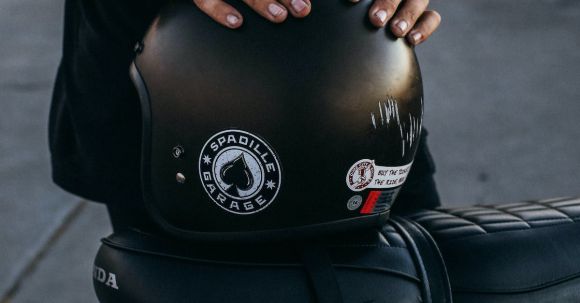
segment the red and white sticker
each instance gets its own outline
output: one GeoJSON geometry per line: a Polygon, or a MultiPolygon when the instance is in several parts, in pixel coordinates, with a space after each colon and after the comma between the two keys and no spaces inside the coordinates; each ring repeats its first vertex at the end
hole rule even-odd
{"type": "Polygon", "coordinates": [[[351,190],[356,192],[368,189],[383,189],[394,188],[402,185],[405,181],[410,170],[412,163],[402,166],[394,167],[380,166],[375,164],[374,160],[366,159],[362,159],[353,164],[347,173],[346,180],[347,185],[351,190]]]}

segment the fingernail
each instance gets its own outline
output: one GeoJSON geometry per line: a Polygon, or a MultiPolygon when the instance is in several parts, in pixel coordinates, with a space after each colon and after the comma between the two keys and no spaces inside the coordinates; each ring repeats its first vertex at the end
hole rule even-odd
{"type": "Polygon", "coordinates": [[[229,14],[228,16],[227,14],[226,20],[229,25],[234,26],[238,24],[239,20],[239,18],[237,16],[229,14]]]}
{"type": "Polygon", "coordinates": [[[300,12],[307,8],[307,4],[302,0],[292,0],[291,3],[291,4],[293,8],[296,12],[300,12]]]}
{"type": "Polygon", "coordinates": [[[416,43],[420,42],[422,38],[422,34],[418,32],[413,34],[412,33],[411,37],[414,43],[416,43]]]}
{"type": "Polygon", "coordinates": [[[387,16],[387,12],[384,10],[380,10],[376,12],[375,15],[381,22],[382,23],[384,23],[386,20],[387,16]]]}
{"type": "Polygon", "coordinates": [[[396,21],[396,25],[400,30],[404,32],[408,27],[408,23],[406,21],[402,20],[397,22],[396,21]]]}
{"type": "Polygon", "coordinates": [[[268,6],[268,11],[274,16],[279,16],[283,14],[285,10],[281,7],[280,6],[273,3],[270,3],[268,6]]]}

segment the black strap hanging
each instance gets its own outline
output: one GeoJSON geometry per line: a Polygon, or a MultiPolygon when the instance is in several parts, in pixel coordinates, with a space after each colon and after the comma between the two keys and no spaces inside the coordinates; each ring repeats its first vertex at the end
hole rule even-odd
{"type": "Polygon", "coordinates": [[[315,293],[316,297],[318,303],[343,303],[343,298],[334,270],[329,257],[325,249],[317,246],[305,246],[302,251],[302,257],[304,266],[315,293]]]}
{"type": "Polygon", "coordinates": [[[448,303],[452,302],[452,295],[448,276],[444,262],[437,245],[428,233],[421,226],[416,223],[400,217],[396,217],[392,219],[394,225],[405,240],[410,252],[415,260],[423,285],[423,299],[425,303],[448,303]]]}

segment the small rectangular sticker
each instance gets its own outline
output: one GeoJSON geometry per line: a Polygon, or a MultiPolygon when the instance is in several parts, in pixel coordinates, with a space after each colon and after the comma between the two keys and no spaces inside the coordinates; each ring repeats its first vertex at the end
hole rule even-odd
{"type": "Polygon", "coordinates": [[[382,189],[395,188],[400,186],[404,183],[411,168],[412,162],[403,166],[394,167],[380,166],[375,164],[374,160],[362,159],[353,164],[349,170],[346,179],[347,186],[353,191],[357,192],[367,189],[382,189]]]}

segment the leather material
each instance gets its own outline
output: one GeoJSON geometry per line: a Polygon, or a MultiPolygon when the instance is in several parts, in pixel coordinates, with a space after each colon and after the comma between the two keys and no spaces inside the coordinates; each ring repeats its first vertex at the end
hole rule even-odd
{"type": "MultiPolygon", "coordinates": [[[[387,224],[383,228],[350,233],[309,242],[281,242],[269,244],[244,244],[190,243],[165,239],[135,231],[120,232],[104,239],[95,261],[95,272],[102,273],[95,276],[94,285],[100,302],[270,302],[290,303],[319,302],[316,298],[317,294],[325,294],[324,290],[319,292],[317,285],[309,283],[324,280],[330,276],[308,278],[309,270],[303,261],[305,248],[315,247],[326,254],[343,302],[450,302],[441,298],[441,294],[424,288],[426,277],[420,272],[432,272],[416,261],[423,258],[407,248],[415,245],[412,235],[402,235],[401,231],[404,227],[387,224]],[[115,288],[107,283],[109,274],[115,275],[115,288]]],[[[323,273],[329,269],[313,270],[323,273]]]]}
{"type": "Polygon", "coordinates": [[[410,219],[416,221],[433,235],[445,260],[455,298],[459,302],[580,302],[580,198],[567,198],[538,201],[531,201],[493,206],[483,205],[461,208],[441,208],[434,210],[424,210],[408,215],[410,219]]]}
{"type": "Polygon", "coordinates": [[[393,223],[398,229],[402,236],[412,240],[408,241],[409,246],[409,250],[414,251],[415,261],[420,270],[419,273],[423,286],[423,296],[425,302],[452,302],[452,297],[450,285],[444,262],[436,244],[428,232],[415,222],[398,217],[394,217],[393,223]]]}

